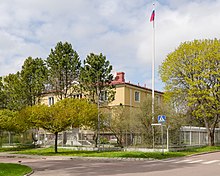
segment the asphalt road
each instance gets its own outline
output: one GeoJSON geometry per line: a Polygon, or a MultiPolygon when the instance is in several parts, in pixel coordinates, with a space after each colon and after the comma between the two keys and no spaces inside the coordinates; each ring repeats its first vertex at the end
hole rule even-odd
{"type": "Polygon", "coordinates": [[[102,159],[92,159],[84,158],[86,159],[72,158],[62,158],[58,157],[38,158],[10,158],[0,157],[0,162],[15,162],[21,161],[21,163],[29,166],[33,168],[34,172],[33,176],[114,176],[178,176],[220,176],[220,152],[194,156],[175,159],[159,160],[140,160],[136,161],[132,160],[102,159]]]}

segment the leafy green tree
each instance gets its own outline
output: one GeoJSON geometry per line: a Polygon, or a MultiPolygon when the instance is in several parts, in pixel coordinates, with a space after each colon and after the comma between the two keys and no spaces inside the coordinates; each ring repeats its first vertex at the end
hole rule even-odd
{"type": "Polygon", "coordinates": [[[79,56],[76,51],[73,50],[72,45],[66,42],[65,43],[59,42],[58,42],[55,48],[56,49],[51,49],[51,52],[48,57],[46,61],[48,67],[49,73],[49,83],[50,87],[49,89],[53,90],[60,100],[61,100],[68,97],[72,97],[73,93],[74,93],[71,88],[74,84],[74,82],[78,80],[79,75],[80,71],[80,67],[81,63],[79,59],[79,56]]]}
{"type": "MultiPolygon", "coordinates": [[[[129,126],[128,131],[132,137],[138,134],[141,135],[141,139],[142,145],[144,145],[148,147],[152,147],[153,141],[153,134],[155,138],[155,143],[161,144],[161,128],[156,127],[152,127],[152,123],[157,123],[157,117],[160,115],[165,115],[167,119],[166,118],[166,123],[164,124],[166,127],[171,126],[176,129],[176,127],[175,123],[172,123],[172,119],[176,119],[176,114],[173,108],[169,106],[163,101],[155,101],[154,111],[154,115],[155,119],[153,121],[152,116],[152,98],[150,97],[145,98],[140,105],[140,108],[138,108],[130,107],[124,110],[124,114],[127,114],[127,117],[125,119],[129,122],[129,126]],[[154,133],[153,131],[154,128],[154,133]]],[[[179,132],[179,127],[178,130],[179,132]]]]}
{"type": "Polygon", "coordinates": [[[9,131],[13,130],[12,126],[13,124],[12,119],[14,116],[14,112],[9,110],[0,110],[0,130],[5,130],[9,131]]]}
{"type": "Polygon", "coordinates": [[[160,69],[160,73],[162,80],[166,85],[166,95],[172,100],[176,100],[177,104],[186,107],[186,111],[191,108],[192,115],[197,118],[202,120],[206,126],[209,138],[209,145],[214,145],[214,135],[215,129],[220,119],[220,41],[216,39],[212,40],[195,40],[191,42],[186,42],[181,44],[174,52],[170,53],[162,64],[160,69]]]}
{"type": "Polygon", "coordinates": [[[34,116],[32,117],[37,117],[35,120],[37,119],[37,122],[38,126],[54,134],[55,136],[55,153],[57,153],[57,149],[58,133],[63,131],[67,129],[70,125],[71,123],[71,119],[68,115],[68,114],[64,112],[64,107],[62,107],[62,104],[58,102],[57,104],[49,107],[44,105],[38,105],[33,108],[34,116]]]}
{"type": "Polygon", "coordinates": [[[25,132],[27,129],[23,124],[19,123],[18,118],[19,113],[20,112],[11,110],[5,109],[1,110],[0,111],[0,130],[3,130],[13,132],[19,133],[21,132],[25,132]]]}
{"type": "Polygon", "coordinates": [[[20,73],[21,79],[20,77],[22,84],[23,88],[25,91],[25,97],[22,98],[24,98],[27,105],[32,106],[39,102],[41,93],[44,91],[46,82],[47,80],[47,69],[43,60],[40,58],[33,59],[32,57],[28,57],[25,61],[22,67],[21,74],[20,73]]]}
{"type": "Polygon", "coordinates": [[[4,110],[0,110],[0,147],[2,147],[2,136],[3,138],[2,132],[9,129],[7,128],[10,126],[8,122],[10,122],[9,119],[11,119],[8,115],[8,113],[4,110]]]}
{"type": "Polygon", "coordinates": [[[116,107],[104,108],[102,110],[102,114],[107,117],[103,119],[105,123],[104,124],[105,129],[109,131],[114,135],[117,140],[117,145],[120,147],[124,147],[124,146],[126,142],[125,136],[126,132],[130,132],[132,131],[131,126],[132,125],[133,127],[134,123],[132,123],[132,117],[130,109],[130,107],[122,106],[114,106],[116,107]]]}
{"type": "MultiPolygon", "coordinates": [[[[6,109],[2,109],[1,111],[0,109],[0,134],[3,131],[5,131],[17,133],[22,133],[26,131],[27,129],[27,127],[23,121],[19,121],[19,112],[17,111],[10,110],[6,109]]],[[[1,140],[0,143],[1,145],[1,140]]]]}
{"type": "Polygon", "coordinates": [[[105,101],[112,101],[114,98],[114,94],[115,92],[113,88],[114,88],[111,84],[112,79],[113,81],[113,76],[111,73],[112,69],[112,65],[110,65],[110,63],[102,53],[98,55],[91,53],[84,61],[84,67],[81,68],[80,81],[81,85],[83,88],[85,94],[92,102],[96,102],[97,104],[97,97],[101,98],[102,96],[105,101]]]}
{"type": "Polygon", "coordinates": [[[22,111],[21,110],[22,113],[21,118],[22,116],[28,125],[35,127],[42,128],[54,134],[55,136],[55,153],[59,152],[58,151],[57,149],[58,133],[64,131],[70,127],[76,127],[89,126],[94,123],[94,118],[97,117],[97,110],[96,106],[87,102],[87,100],[83,99],[75,99],[67,98],[63,100],[62,100],[51,106],[41,105],[36,105],[32,107],[28,107],[22,111]]]}

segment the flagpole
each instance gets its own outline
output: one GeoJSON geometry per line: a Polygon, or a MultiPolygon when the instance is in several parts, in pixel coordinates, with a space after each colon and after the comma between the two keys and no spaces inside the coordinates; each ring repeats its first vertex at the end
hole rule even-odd
{"type": "Polygon", "coordinates": [[[154,94],[155,88],[155,24],[154,24],[155,22],[153,21],[153,51],[152,66],[152,119],[154,123],[154,96],[155,92],[154,94]]]}
{"type": "MultiPolygon", "coordinates": [[[[155,4],[153,4],[153,10],[152,14],[153,13],[151,17],[151,21],[153,22],[153,50],[152,65],[152,123],[154,123],[155,117],[154,118],[155,112],[154,113],[155,106],[154,108],[155,87],[155,4]]],[[[153,150],[155,146],[155,139],[154,128],[152,125],[153,131],[152,129],[153,133],[153,150]]]]}

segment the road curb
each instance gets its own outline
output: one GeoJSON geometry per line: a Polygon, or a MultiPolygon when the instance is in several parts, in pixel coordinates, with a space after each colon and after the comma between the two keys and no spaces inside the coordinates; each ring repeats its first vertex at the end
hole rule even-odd
{"type": "Polygon", "coordinates": [[[158,159],[150,158],[131,158],[115,157],[112,158],[108,157],[88,157],[72,156],[48,156],[32,155],[15,154],[9,154],[5,155],[0,155],[0,158],[20,158],[32,159],[49,160],[72,160],[76,159],[89,160],[102,160],[123,161],[149,161],[156,160],[158,159]]]}
{"type": "Polygon", "coordinates": [[[23,175],[25,176],[29,176],[33,174],[34,172],[35,171],[31,171],[30,173],[23,175]]]}
{"type": "Polygon", "coordinates": [[[199,153],[190,155],[188,155],[188,157],[195,156],[203,155],[207,154],[220,152],[219,149],[218,151],[214,151],[206,152],[199,153]]]}

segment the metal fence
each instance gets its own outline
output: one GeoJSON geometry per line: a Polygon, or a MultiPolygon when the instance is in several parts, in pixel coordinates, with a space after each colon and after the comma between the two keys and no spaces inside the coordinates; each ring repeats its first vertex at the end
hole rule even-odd
{"type": "Polygon", "coordinates": [[[12,132],[4,131],[0,131],[0,147],[5,146],[14,146],[25,145],[29,145],[33,144],[34,138],[32,135],[35,133],[31,132],[34,130],[30,130],[24,133],[20,133],[20,134],[12,132]]]}
{"type": "MultiPolygon", "coordinates": [[[[202,127],[197,127],[187,126],[183,126],[185,127],[181,127],[180,132],[181,130],[181,134],[180,138],[182,145],[188,146],[203,145],[207,145],[208,143],[208,136],[206,128],[202,127]]],[[[215,144],[220,144],[220,128],[216,128],[215,131],[215,135],[214,140],[215,138],[215,144]]]]}
{"type": "MultiPolygon", "coordinates": [[[[168,129],[164,127],[162,132],[161,129],[157,129],[155,133],[155,148],[168,148],[170,149],[175,148],[179,148],[187,146],[203,146],[208,144],[208,137],[206,129],[207,128],[201,127],[184,126],[177,130],[168,129]]],[[[49,146],[54,145],[54,134],[49,133],[43,130],[32,129],[26,132],[27,133],[18,134],[10,132],[0,132],[0,146],[30,145],[35,144],[43,146],[49,146]]],[[[97,134],[92,131],[88,130],[81,130],[75,128],[58,134],[58,146],[84,146],[95,147],[95,135],[97,134]]],[[[151,135],[141,132],[133,132],[125,131],[121,133],[122,143],[125,148],[151,148],[153,147],[151,135]]],[[[113,133],[104,131],[100,132],[99,140],[98,144],[103,147],[113,147],[117,146],[117,140],[113,133]]],[[[220,144],[220,128],[215,128],[215,144],[220,144]]]]}

